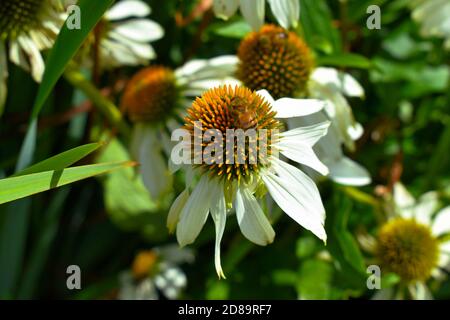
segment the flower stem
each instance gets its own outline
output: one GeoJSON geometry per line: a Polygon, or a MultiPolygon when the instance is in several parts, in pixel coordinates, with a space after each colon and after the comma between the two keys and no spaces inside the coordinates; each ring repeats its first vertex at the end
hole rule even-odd
{"type": "Polygon", "coordinates": [[[101,94],[97,88],[89,81],[86,79],[82,73],[75,69],[68,69],[64,74],[66,79],[75,87],[81,90],[92,102],[95,107],[107,118],[109,122],[121,132],[124,136],[129,137],[131,131],[128,125],[125,121],[121,113],[114,103],[113,103],[101,94]]]}

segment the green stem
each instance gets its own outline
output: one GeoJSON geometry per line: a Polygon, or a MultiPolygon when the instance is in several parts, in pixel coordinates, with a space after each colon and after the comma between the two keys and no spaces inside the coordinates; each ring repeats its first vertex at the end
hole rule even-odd
{"type": "Polygon", "coordinates": [[[131,131],[127,123],[125,122],[121,112],[119,110],[112,102],[102,95],[99,91],[91,82],[86,79],[82,73],[75,69],[69,68],[64,74],[66,79],[75,87],[81,90],[92,102],[95,107],[107,118],[110,123],[114,126],[124,135],[128,138],[131,133],[131,131]]]}

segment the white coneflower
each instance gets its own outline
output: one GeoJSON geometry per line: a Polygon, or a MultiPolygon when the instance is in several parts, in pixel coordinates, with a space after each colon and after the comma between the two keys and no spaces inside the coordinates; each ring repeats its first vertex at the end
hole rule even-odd
{"type": "MultiPolygon", "coordinates": [[[[409,193],[402,184],[398,183],[394,186],[393,199],[388,201],[388,207],[389,220],[381,227],[375,240],[373,250],[379,262],[382,272],[393,272],[399,276],[402,284],[407,288],[412,299],[431,299],[432,297],[426,285],[426,281],[431,277],[440,279],[450,271],[450,238],[444,236],[450,234],[450,206],[443,209],[436,213],[439,205],[437,193],[432,191],[423,195],[416,201],[409,193]]],[[[383,289],[375,295],[374,299],[381,299],[404,298],[404,292],[395,287],[383,289]]]]}
{"type": "Polygon", "coordinates": [[[40,52],[51,47],[64,21],[63,7],[59,0],[2,0],[0,7],[0,111],[6,100],[8,71],[7,66],[8,58],[12,62],[30,73],[35,81],[40,82],[44,71],[45,65],[40,52]]]}
{"type": "MultiPolygon", "coordinates": [[[[197,134],[198,124],[202,126],[200,133],[207,135],[212,130],[223,137],[215,137],[214,143],[226,154],[227,159],[216,154],[219,158],[189,165],[200,178],[196,186],[191,189],[191,182],[187,182],[188,187],[174,202],[168,216],[168,226],[171,231],[176,227],[176,233],[179,244],[183,246],[194,242],[210,214],[214,220],[216,228],[215,265],[219,277],[224,277],[220,260],[220,243],[224,232],[227,213],[233,208],[243,235],[251,241],[259,245],[267,245],[273,241],[275,233],[257,200],[268,192],[283,211],[298,223],[315,234],[319,238],[326,242],[326,235],[324,227],[325,211],[317,188],[314,182],[297,168],[278,158],[278,152],[292,160],[310,167],[323,174],[327,174],[328,170],[315,155],[312,146],[325,134],[330,123],[326,122],[280,133],[281,122],[276,119],[307,115],[320,111],[323,107],[323,103],[317,100],[305,100],[284,98],[276,101],[265,91],[256,92],[244,87],[223,86],[209,90],[196,100],[188,110],[184,129],[190,137],[197,134]],[[235,132],[252,130],[259,136],[251,138],[258,145],[254,145],[251,141],[242,148],[233,147],[228,150],[228,144],[235,140],[228,130],[235,132]]],[[[181,143],[183,150],[193,150],[194,158],[200,157],[211,147],[206,144],[196,145],[194,136],[194,144],[190,139],[181,143]]],[[[171,160],[175,158],[177,154],[172,154],[171,160]]]]}
{"type": "Polygon", "coordinates": [[[307,97],[324,100],[328,103],[322,112],[308,117],[288,119],[289,128],[312,124],[325,119],[331,121],[331,127],[328,134],[315,145],[314,149],[322,161],[330,168],[330,178],[339,183],[350,185],[365,185],[371,182],[370,176],[367,170],[344,155],[342,148],[343,143],[352,151],[354,150],[354,141],[359,138],[363,131],[361,125],[355,121],[350,107],[345,96],[356,97],[364,97],[364,91],[357,81],[351,76],[331,68],[315,68],[313,57],[306,43],[294,33],[273,25],[265,25],[260,31],[252,33],[242,40],[238,52],[239,62],[237,77],[245,85],[254,90],[267,89],[275,98],[290,97],[307,97]]]}
{"type": "Polygon", "coordinates": [[[164,247],[153,249],[155,250],[142,251],[137,254],[134,260],[131,270],[121,273],[119,279],[119,291],[118,298],[121,300],[158,300],[161,292],[166,299],[177,299],[187,284],[187,277],[178,265],[185,263],[191,263],[194,258],[193,253],[185,249],[180,249],[175,246],[169,245],[164,247]]]}
{"type": "Polygon", "coordinates": [[[445,39],[445,45],[446,49],[450,50],[450,1],[446,0],[413,0],[410,4],[413,9],[412,16],[420,25],[420,30],[423,36],[428,37],[440,37],[445,39]]]}
{"type": "Polygon", "coordinates": [[[165,151],[169,156],[171,142],[169,136],[170,132],[179,126],[178,123],[184,118],[186,108],[191,104],[194,97],[202,94],[202,92],[212,87],[225,83],[233,83],[232,79],[227,78],[230,69],[234,68],[236,58],[232,56],[223,56],[207,60],[194,60],[175,70],[160,66],[147,67],[136,74],[128,83],[122,98],[122,108],[126,111],[134,125],[131,146],[131,153],[140,163],[140,168],[144,183],[151,195],[156,200],[172,189],[172,177],[167,167],[167,162],[164,157],[165,151]]]}
{"type": "MultiPolygon", "coordinates": [[[[124,66],[130,66],[145,65],[156,56],[155,52],[150,43],[162,38],[165,32],[159,24],[147,18],[151,13],[151,9],[148,4],[140,0],[120,0],[107,11],[81,49],[79,57],[84,65],[89,66],[93,64],[93,60],[98,59],[101,68],[108,69],[124,66]],[[95,46],[98,46],[98,52],[95,51],[95,46]]],[[[76,0],[67,0],[71,3],[76,3],[76,0]]]]}
{"type": "Polygon", "coordinates": [[[239,8],[244,18],[254,30],[259,30],[264,23],[266,2],[268,2],[271,8],[273,14],[281,26],[287,29],[293,27],[297,27],[300,16],[300,0],[222,0],[214,0],[213,7],[215,14],[222,19],[227,19],[235,14],[239,8]]]}

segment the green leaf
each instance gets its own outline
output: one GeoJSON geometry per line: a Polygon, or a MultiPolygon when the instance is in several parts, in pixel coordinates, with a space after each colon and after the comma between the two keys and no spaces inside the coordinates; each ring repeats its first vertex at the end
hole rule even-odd
{"type": "Polygon", "coordinates": [[[81,46],[91,31],[100,20],[105,12],[111,5],[115,1],[111,0],[80,0],[77,5],[79,6],[81,13],[85,13],[82,17],[82,28],[71,30],[64,24],[46,62],[46,67],[42,82],[39,88],[36,100],[33,108],[32,117],[33,119],[37,117],[42,107],[58,80],[62,75],[68,63],[73,57],[81,46]]]}
{"type": "Polygon", "coordinates": [[[77,147],[47,159],[23,170],[13,175],[13,177],[21,176],[41,172],[46,171],[57,170],[61,170],[70,166],[85,157],[89,154],[93,152],[103,145],[102,143],[93,143],[77,147]]]}
{"type": "Polygon", "coordinates": [[[300,19],[306,41],[310,45],[314,48],[323,52],[329,53],[341,51],[342,44],[338,30],[333,25],[331,13],[325,1],[302,1],[301,6],[301,15],[300,19]]]}
{"type": "Polygon", "coordinates": [[[342,197],[340,193],[336,192],[333,210],[327,210],[328,214],[326,224],[327,234],[329,238],[327,248],[338,263],[337,281],[344,288],[356,290],[364,290],[366,282],[366,273],[364,260],[356,241],[347,228],[347,221],[352,209],[351,202],[348,198],[342,197]]]}
{"type": "Polygon", "coordinates": [[[344,53],[340,53],[342,54],[337,54],[326,56],[319,57],[317,60],[317,64],[322,66],[326,66],[347,67],[352,68],[369,69],[372,65],[371,61],[367,58],[361,55],[356,54],[344,53]]]}
{"type": "Polygon", "coordinates": [[[65,185],[81,180],[123,168],[136,165],[134,162],[119,162],[117,163],[108,163],[82,166],[59,170],[46,171],[22,176],[8,178],[0,180],[0,204],[16,200],[65,185]]]}
{"type": "MultiPolygon", "coordinates": [[[[166,226],[166,220],[167,216],[159,211],[160,207],[151,198],[148,191],[144,185],[140,176],[134,168],[126,168],[126,169],[114,172],[110,174],[104,179],[102,179],[104,190],[104,200],[106,209],[113,222],[122,229],[128,231],[140,231],[144,233],[147,238],[158,242],[169,235],[166,226]]],[[[131,159],[126,148],[116,139],[112,139],[101,153],[97,160],[98,162],[122,161],[126,161],[131,159]]]]}
{"type": "Polygon", "coordinates": [[[51,246],[59,228],[59,219],[63,211],[64,204],[69,194],[70,187],[60,189],[53,198],[44,217],[40,231],[37,235],[37,239],[33,244],[31,251],[30,249],[31,254],[21,280],[21,284],[18,295],[18,299],[29,299],[33,298],[34,293],[40,281],[42,281],[42,270],[43,270],[49,254],[51,246]]]}
{"type": "Polygon", "coordinates": [[[315,259],[310,259],[302,263],[299,271],[297,283],[297,289],[300,299],[309,300],[327,299],[330,296],[331,287],[330,289],[333,271],[332,266],[327,262],[315,259]]]}

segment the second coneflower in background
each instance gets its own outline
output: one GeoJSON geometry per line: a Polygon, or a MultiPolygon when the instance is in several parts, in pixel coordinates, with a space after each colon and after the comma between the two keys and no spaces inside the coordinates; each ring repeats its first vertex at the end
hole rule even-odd
{"type": "Polygon", "coordinates": [[[194,60],[175,70],[160,66],[152,66],[144,69],[137,73],[128,83],[122,98],[121,106],[134,124],[131,146],[132,156],[139,162],[143,180],[152,197],[156,200],[171,190],[172,182],[172,177],[168,170],[166,157],[170,152],[170,132],[178,127],[185,115],[185,110],[192,102],[193,98],[209,88],[228,82],[234,81],[226,76],[235,64],[235,57],[229,56],[223,56],[208,60],[194,60]]]}
{"type": "Polygon", "coordinates": [[[330,168],[330,178],[339,183],[350,185],[365,185],[371,181],[368,171],[362,166],[345,156],[342,150],[342,144],[352,151],[355,147],[353,142],[360,137],[363,131],[361,125],[355,121],[351,108],[344,96],[361,97],[365,94],[363,89],[355,79],[349,75],[331,68],[315,67],[313,55],[306,43],[294,33],[273,25],[265,25],[257,32],[253,32],[243,39],[238,50],[239,63],[237,77],[245,85],[254,90],[268,90],[274,98],[291,97],[308,97],[326,101],[326,106],[322,112],[306,117],[290,119],[287,122],[289,129],[329,120],[332,124],[328,133],[314,148],[320,159],[330,168]]]}
{"type": "MultiPolygon", "coordinates": [[[[148,18],[151,13],[151,9],[148,4],[140,0],[121,0],[109,9],[93,30],[81,48],[77,58],[82,64],[88,67],[95,65],[102,69],[110,69],[122,66],[129,66],[146,65],[157,56],[150,43],[162,38],[164,34],[163,28],[157,23],[148,18]]],[[[66,5],[75,4],[78,0],[66,0],[66,5]]]]}
{"type": "Polygon", "coordinates": [[[224,277],[220,259],[220,244],[225,228],[226,218],[231,209],[235,211],[239,226],[244,236],[251,241],[259,245],[267,245],[273,241],[275,233],[266,215],[263,211],[257,199],[265,196],[268,192],[283,211],[298,223],[315,234],[319,238],[326,242],[326,235],[324,227],[325,211],[316,185],[310,178],[297,168],[278,158],[278,152],[295,162],[301,163],[323,174],[327,174],[328,170],[317,158],[312,147],[327,131],[330,123],[326,122],[281,133],[282,123],[277,119],[308,115],[320,111],[323,107],[323,103],[317,100],[306,100],[285,98],[274,101],[266,91],[256,92],[244,87],[221,86],[207,91],[189,107],[185,123],[180,148],[174,148],[171,160],[179,162],[178,154],[183,153],[183,165],[189,170],[193,170],[199,180],[195,187],[189,179],[186,190],[174,201],[168,217],[168,226],[170,230],[176,229],[176,233],[179,244],[183,246],[194,242],[204,225],[210,213],[216,226],[215,265],[219,277],[224,277]]]}

